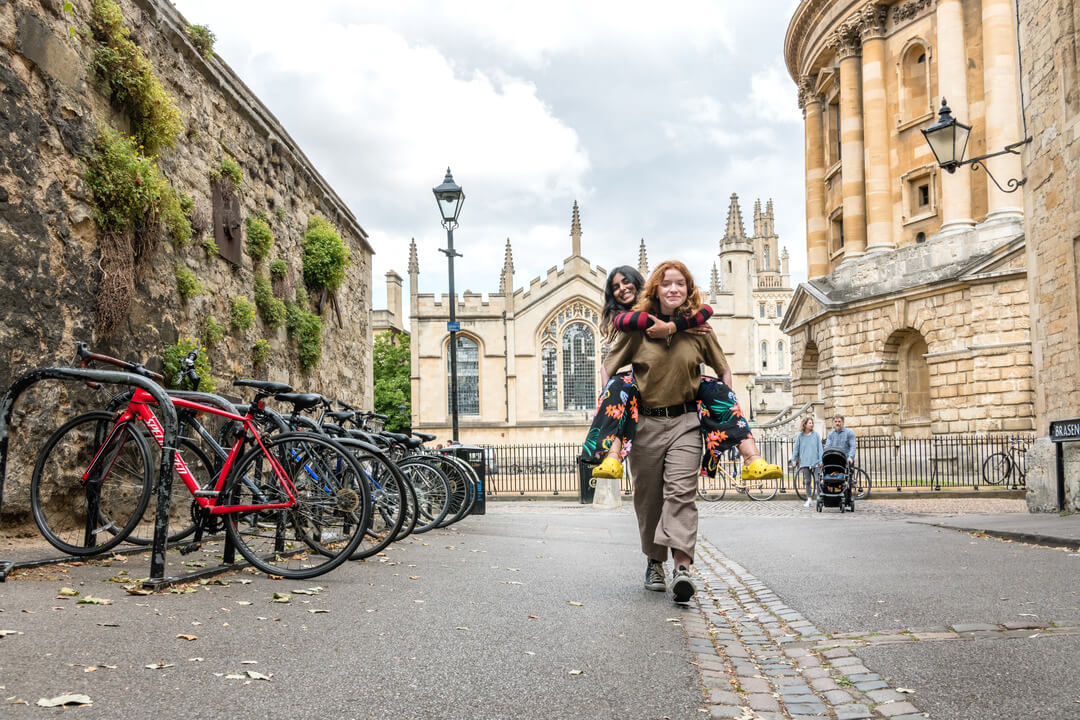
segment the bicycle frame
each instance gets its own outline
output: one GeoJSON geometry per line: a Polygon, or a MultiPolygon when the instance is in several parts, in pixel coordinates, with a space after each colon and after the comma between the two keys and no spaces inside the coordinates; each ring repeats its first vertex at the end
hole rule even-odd
{"type": "MultiPolygon", "coordinates": [[[[267,451],[250,414],[246,416],[237,415],[214,407],[179,398],[171,398],[175,407],[208,413],[242,423],[246,433],[238,438],[228,453],[214,486],[209,492],[200,486],[186,466],[178,449],[175,455],[174,470],[180,477],[199,505],[214,515],[260,510],[289,508],[295,505],[295,487],[284,470],[273,455],[267,451]],[[231,505],[219,504],[220,493],[236,460],[243,449],[245,437],[249,432],[265,456],[288,497],[288,502],[251,505],[231,505]]],[[[118,416],[109,436],[102,444],[102,448],[107,447],[115,433],[126,424],[137,419],[145,425],[160,448],[164,450],[164,435],[161,425],[149,405],[156,403],[151,395],[141,389],[136,389],[124,411],[118,416]]],[[[83,477],[84,481],[93,470],[99,456],[95,456],[83,477]]]]}

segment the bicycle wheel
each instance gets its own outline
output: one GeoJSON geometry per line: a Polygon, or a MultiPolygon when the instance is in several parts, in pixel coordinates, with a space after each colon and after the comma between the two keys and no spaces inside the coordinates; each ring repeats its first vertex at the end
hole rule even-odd
{"type": "Polygon", "coordinates": [[[870,494],[871,488],[871,482],[869,476],[865,471],[858,467],[853,467],[851,472],[852,496],[856,499],[864,499],[870,494]]]}
{"type": "Polygon", "coordinates": [[[779,486],[782,482],[782,478],[775,479],[753,479],[743,480],[743,489],[750,498],[756,501],[766,501],[771,499],[779,492],[779,486]]]}
{"type": "MultiPolygon", "coordinates": [[[[329,571],[347,560],[361,543],[370,521],[371,501],[363,471],[350,452],[329,438],[308,432],[289,432],[261,439],[266,452],[273,456],[296,491],[291,507],[254,509],[224,514],[226,532],[242,556],[254,566],[270,574],[293,579],[307,579],[329,571]]],[[[229,506],[253,506],[289,503],[288,493],[263,450],[257,446],[249,451],[229,474],[223,494],[229,506]]]]}
{"type": "Polygon", "coordinates": [[[399,531],[394,537],[394,541],[399,541],[410,535],[413,531],[418,521],[419,515],[419,508],[418,497],[412,484],[406,476],[404,486],[406,491],[405,502],[406,511],[404,521],[399,531]]]}
{"type": "Polygon", "coordinates": [[[726,493],[727,485],[724,472],[718,469],[717,473],[713,476],[704,475],[699,477],[698,490],[698,494],[700,498],[706,501],[711,502],[719,501],[723,499],[726,493]]]}
{"type": "Polygon", "coordinates": [[[803,481],[804,475],[804,468],[799,467],[795,469],[795,471],[791,476],[793,489],[799,500],[805,501],[806,497],[806,492],[803,481]]]}
{"type": "MultiPolygon", "coordinates": [[[[186,485],[180,477],[174,475],[171,486],[168,532],[168,542],[176,542],[190,536],[195,530],[195,522],[192,516],[192,496],[186,485]]],[[[216,477],[216,468],[204,451],[187,438],[180,440],[180,450],[178,455],[200,486],[204,488],[211,487],[216,477]]],[[[152,545],[155,523],[157,499],[156,474],[147,508],[137,525],[129,535],[127,541],[137,545],[152,545]]],[[[155,468],[160,461],[160,455],[155,453],[155,468]]]]}
{"type": "Polygon", "coordinates": [[[351,555],[351,559],[358,560],[372,556],[384,550],[395,538],[404,523],[408,498],[405,479],[397,468],[380,453],[357,447],[343,441],[361,468],[362,476],[368,487],[371,506],[370,521],[361,542],[351,555]]]}
{"type": "Polygon", "coordinates": [[[149,447],[139,431],[129,423],[114,425],[115,415],[105,411],[93,411],[74,418],[63,425],[50,436],[36,459],[30,486],[32,512],[35,522],[45,538],[57,549],[71,555],[86,556],[106,551],[121,543],[138,523],[148,504],[154,468],[149,447]]]}
{"type": "Polygon", "coordinates": [[[440,469],[428,461],[429,456],[414,456],[401,461],[399,467],[416,492],[418,505],[418,516],[416,525],[413,530],[414,534],[424,533],[438,525],[446,516],[450,508],[451,486],[447,477],[440,469]]]}
{"type": "Polygon", "coordinates": [[[442,468],[451,482],[453,490],[451,497],[452,501],[450,509],[446,517],[439,523],[438,527],[446,527],[459,521],[469,514],[476,500],[478,482],[475,473],[469,465],[459,458],[452,456],[444,456],[445,462],[442,468]]]}
{"type": "Polygon", "coordinates": [[[1007,482],[1012,473],[1013,465],[1011,458],[1006,452],[995,452],[986,458],[982,465],[982,478],[987,484],[994,485],[998,485],[1007,482]]]}

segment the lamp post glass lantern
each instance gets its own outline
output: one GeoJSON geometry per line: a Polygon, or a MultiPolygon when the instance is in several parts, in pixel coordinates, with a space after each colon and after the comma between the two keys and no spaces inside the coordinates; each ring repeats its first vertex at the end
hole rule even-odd
{"type": "Polygon", "coordinates": [[[447,256],[449,276],[449,318],[448,327],[450,338],[449,346],[450,364],[450,400],[452,420],[452,439],[456,443],[459,439],[457,366],[457,343],[456,298],[454,282],[454,258],[463,256],[454,250],[453,241],[453,231],[456,226],[465,195],[461,187],[456,184],[448,167],[443,183],[432,189],[439,207],[442,223],[447,231],[447,248],[439,250],[447,256]]]}
{"type": "Polygon", "coordinates": [[[963,164],[963,157],[972,127],[954,119],[944,97],[942,103],[939,113],[938,122],[928,128],[922,129],[923,134],[933,153],[940,167],[950,173],[954,173],[963,164]]]}
{"type": "Polygon", "coordinates": [[[754,418],[753,395],[754,384],[753,379],[747,383],[746,388],[748,392],[748,405],[750,412],[749,420],[753,422],[754,418]]]}

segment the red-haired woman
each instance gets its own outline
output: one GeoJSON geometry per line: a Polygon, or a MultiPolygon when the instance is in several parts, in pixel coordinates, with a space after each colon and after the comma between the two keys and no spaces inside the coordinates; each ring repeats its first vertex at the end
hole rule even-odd
{"type": "MultiPolygon", "coordinates": [[[[647,558],[645,588],[661,591],[667,589],[664,564],[670,552],[675,566],[670,585],[675,602],[686,603],[696,590],[689,573],[695,552],[698,518],[696,496],[702,447],[696,397],[701,379],[701,363],[710,366],[729,389],[732,382],[731,370],[714,334],[674,333],[663,339],[652,339],[642,332],[620,333],[603,364],[608,375],[630,363],[641,395],[640,421],[631,454],[635,480],[634,502],[642,549],[647,558]]],[[[701,306],[701,295],[687,267],[678,261],[664,261],[652,272],[633,309],[665,319],[693,316],[701,306]]],[[[740,426],[745,432],[729,434],[719,442],[723,448],[737,444],[745,460],[744,477],[766,477],[780,471],[761,458],[731,393],[732,405],[728,412],[732,430],[740,426]]]]}

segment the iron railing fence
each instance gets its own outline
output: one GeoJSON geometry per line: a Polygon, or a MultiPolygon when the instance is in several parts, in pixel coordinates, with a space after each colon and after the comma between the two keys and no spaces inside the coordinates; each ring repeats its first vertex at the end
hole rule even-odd
{"type": "MultiPolygon", "coordinates": [[[[974,489],[1017,489],[1025,486],[1025,451],[1035,438],[1031,435],[988,434],[984,435],[940,435],[922,438],[902,438],[891,436],[873,436],[857,437],[856,464],[869,474],[873,488],[883,490],[969,488],[974,489]],[[1016,465],[1005,484],[987,483],[983,470],[984,462],[995,453],[1005,453],[1016,465]]],[[[536,445],[483,445],[494,453],[493,461],[489,456],[488,489],[491,495],[578,495],[582,470],[577,461],[581,445],[569,443],[536,445]]],[[[764,437],[757,440],[762,456],[786,469],[781,493],[793,488],[794,477],[788,465],[792,452],[792,439],[764,437]]],[[[627,473],[621,482],[624,494],[633,494],[633,480],[627,473]]]]}

